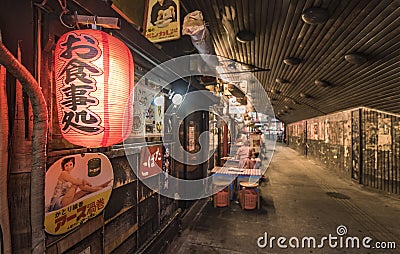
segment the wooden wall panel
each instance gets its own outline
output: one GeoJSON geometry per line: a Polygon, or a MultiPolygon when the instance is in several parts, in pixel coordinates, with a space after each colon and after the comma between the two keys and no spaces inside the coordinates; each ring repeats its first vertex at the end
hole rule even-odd
{"type": "MultiPolygon", "coordinates": [[[[400,194],[399,189],[400,182],[399,178],[400,166],[399,162],[400,140],[400,116],[367,108],[358,108],[355,109],[307,120],[307,157],[317,160],[323,164],[328,168],[369,187],[377,189],[386,192],[400,194]],[[321,131],[324,129],[325,133],[324,139],[320,141],[321,131]],[[324,124],[324,128],[315,128],[324,124]]],[[[289,135],[289,146],[302,153],[302,138],[294,135],[300,135],[298,129],[301,123],[295,123],[287,126],[289,135]]]]}

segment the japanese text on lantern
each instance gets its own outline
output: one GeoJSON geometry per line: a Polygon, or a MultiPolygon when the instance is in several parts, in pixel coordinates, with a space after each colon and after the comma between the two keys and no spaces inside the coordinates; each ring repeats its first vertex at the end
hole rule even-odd
{"type": "Polygon", "coordinates": [[[103,71],[97,66],[93,62],[101,56],[102,52],[98,45],[98,41],[92,36],[85,34],[77,35],[73,33],[69,34],[65,42],[61,44],[62,50],[58,57],[64,64],[58,75],[58,79],[61,79],[63,85],[60,91],[62,94],[62,99],[60,103],[63,115],[62,120],[62,131],[65,133],[72,129],[77,132],[89,135],[94,135],[102,132],[105,128],[100,125],[102,121],[100,117],[94,112],[89,107],[98,105],[100,101],[89,93],[96,91],[96,81],[93,76],[103,75],[103,71]]]}

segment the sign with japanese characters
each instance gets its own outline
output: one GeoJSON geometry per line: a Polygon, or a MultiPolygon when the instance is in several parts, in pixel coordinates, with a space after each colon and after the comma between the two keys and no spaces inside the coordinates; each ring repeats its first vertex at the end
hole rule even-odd
{"type": "Polygon", "coordinates": [[[131,133],[132,125],[133,98],[131,94],[134,84],[134,62],[129,48],[122,42],[116,38],[104,32],[97,30],[79,30],[69,32],[61,36],[56,46],[55,55],[55,75],[58,115],[59,123],[62,134],[70,143],[86,147],[106,147],[123,141],[131,133]]]}
{"type": "Polygon", "coordinates": [[[161,42],[171,40],[180,39],[180,11],[179,0],[148,0],[145,33],[146,38],[153,42],[161,42]]]}
{"type": "Polygon", "coordinates": [[[65,233],[75,228],[96,216],[104,209],[111,195],[113,183],[113,171],[111,163],[105,155],[98,153],[87,153],[64,157],[55,162],[47,171],[45,181],[45,231],[50,234],[57,235],[65,233]]]}
{"type": "Polygon", "coordinates": [[[163,190],[167,190],[169,187],[169,174],[171,174],[171,155],[170,157],[171,149],[171,145],[169,144],[164,144],[163,147],[163,163],[162,165],[163,177],[161,180],[162,188],[163,190]]]}
{"type": "Polygon", "coordinates": [[[162,145],[153,145],[155,146],[151,146],[143,147],[141,151],[140,166],[140,176],[142,179],[150,177],[158,174],[162,172],[163,162],[162,158],[162,154],[163,150],[162,145]]]}

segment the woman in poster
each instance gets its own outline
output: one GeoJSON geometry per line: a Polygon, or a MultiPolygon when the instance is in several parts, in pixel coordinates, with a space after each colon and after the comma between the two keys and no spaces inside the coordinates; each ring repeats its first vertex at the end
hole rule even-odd
{"type": "Polygon", "coordinates": [[[74,202],[87,194],[95,192],[101,190],[107,186],[108,186],[112,179],[102,184],[97,186],[93,186],[86,180],[75,177],[70,174],[75,166],[75,157],[67,157],[62,160],[61,165],[62,170],[58,178],[57,183],[54,189],[53,195],[50,202],[50,205],[47,212],[49,212],[60,209],[74,202]]]}

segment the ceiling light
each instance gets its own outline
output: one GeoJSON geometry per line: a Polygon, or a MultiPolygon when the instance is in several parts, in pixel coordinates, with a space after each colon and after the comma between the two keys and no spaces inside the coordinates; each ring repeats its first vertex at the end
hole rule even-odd
{"type": "Polygon", "coordinates": [[[302,92],[298,95],[302,98],[307,98],[308,96],[308,95],[302,92]]]}
{"type": "Polygon", "coordinates": [[[154,104],[157,106],[163,106],[164,104],[165,98],[164,100],[164,95],[161,95],[154,98],[154,104]]]}
{"type": "Polygon", "coordinates": [[[278,90],[273,88],[269,91],[273,94],[279,94],[282,93],[278,90]]]}
{"type": "Polygon", "coordinates": [[[284,59],[283,62],[287,65],[294,66],[300,64],[301,60],[298,58],[292,57],[288,57],[284,59]]]}
{"type": "Polygon", "coordinates": [[[288,83],[289,83],[289,81],[285,79],[281,78],[276,78],[275,82],[276,80],[276,82],[281,84],[288,83]]]}
{"type": "Polygon", "coordinates": [[[315,85],[323,87],[327,87],[331,85],[330,84],[328,81],[322,80],[316,80],[314,81],[315,85]]]}
{"type": "Polygon", "coordinates": [[[355,53],[352,53],[345,55],[345,60],[352,64],[359,65],[364,63],[368,60],[366,56],[360,53],[353,52],[355,53]]]}
{"type": "Polygon", "coordinates": [[[178,105],[180,105],[181,104],[183,100],[182,95],[178,94],[175,94],[172,98],[172,100],[173,104],[178,105]]]}
{"type": "Polygon", "coordinates": [[[329,18],[329,14],[327,10],[323,8],[314,7],[306,9],[302,12],[302,16],[301,16],[304,22],[308,24],[321,24],[325,23],[328,19],[329,18]]]}
{"type": "Polygon", "coordinates": [[[246,43],[254,40],[255,36],[256,35],[252,32],[247,30],[241,30],[243,31],[239,31],[236,36],[237,41],[238,41],[242,43],[246,43]]]}

